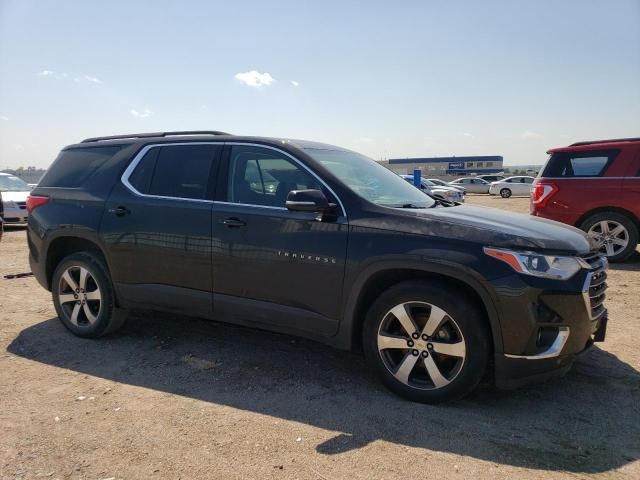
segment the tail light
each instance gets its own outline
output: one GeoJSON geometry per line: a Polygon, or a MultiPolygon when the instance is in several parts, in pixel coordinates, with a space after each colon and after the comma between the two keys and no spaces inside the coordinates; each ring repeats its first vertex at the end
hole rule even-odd
{"type": "Polygon", "coordinates": [[[531,205],[540,208],[544,207],[547,203],[550,198],[559,190],[557,186],[553,183],[535,182],[532,187],[531,200],[531,205]]]}
{"type": "Polygon", "coordinates": [[[45,204],[49,202],[49,197],[42,196],[38,196],[28,195],[26,202],[26,207],[29,214],[36,208],[45,204]]]}

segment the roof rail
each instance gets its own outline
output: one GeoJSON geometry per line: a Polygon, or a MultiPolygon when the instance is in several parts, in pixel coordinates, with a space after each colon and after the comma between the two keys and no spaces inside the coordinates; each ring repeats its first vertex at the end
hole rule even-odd
{"type": "Polygon", "coordinates": [[[578,146],[595,144],[610,143],[618,142],[633,141],[640,141],[640,137],[636,137],[634,138],[623,138],[603,140],[589,141],[583,141],[574,143],[569,146],[578,146]]]}
{"type": "Polygon", "coordinates": [[[86,143],[110,140],[143,138],[156,137],[178,136],[183,135],[232,135],[228,133],[219,131],[208,131],[204,130],[200,131],[195,130],[193,131],[178,131],[160,132],[150,133],[130,134],[96,137],[88,138],[81,141],[80,143],[86,143]]]}

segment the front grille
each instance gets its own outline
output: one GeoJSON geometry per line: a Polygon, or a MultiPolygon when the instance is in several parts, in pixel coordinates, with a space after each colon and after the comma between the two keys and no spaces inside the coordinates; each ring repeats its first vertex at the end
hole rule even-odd
{"type": "Polygon", "coordinates": [[[585,302],[588,295],[588,306],[591,312],[591,319],[596,321],[606,313],[606,309],[604,303],[606,296],[607,282],[606,284],[608,262],[604,257],[598,254],[592,254],[581,259],[588,264],[591,272],[591,279],[587,289],[585,284],[585,302]]]}

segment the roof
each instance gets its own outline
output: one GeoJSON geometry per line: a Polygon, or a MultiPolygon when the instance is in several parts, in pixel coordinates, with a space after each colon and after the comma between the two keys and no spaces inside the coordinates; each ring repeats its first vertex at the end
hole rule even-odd
{"type": "Polygon", "coordinates": [[[405,158],[389,159],[389,164],[398,164],[421,163],[434,163],[455,162],[459,161],[463,162],[482,161],[487,161],[502,162],[504,157],[495,155],[497,156],[465,156],[443,157],[429,157],[405,158]]]}
{"type": "Polygon", "coordinates": [[[109,136],[88,138],[77,144],[71,145],[65,148],[81,148],[86,147],[90,144],[95,145],[115,145],[157,142],[160,143],[171,143],[177,141],[205,142],[214,140],[218,141],[227,142],[265,143],[273,146],[280,145],[290,145],[302,149],[314,149],[347,151],[347,149],[333,145],[319,142],[297,139],[291,139],[276,137],[240,136],[218,131],[174,131],[170,132],[160,132],[116,135],[109,136]]]}

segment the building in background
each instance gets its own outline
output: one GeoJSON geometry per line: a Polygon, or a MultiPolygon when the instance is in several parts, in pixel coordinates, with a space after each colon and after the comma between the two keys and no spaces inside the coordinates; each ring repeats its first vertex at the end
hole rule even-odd
{"type": "Polygon", "coordinates": [[[427,157],[413,158],[393,159],[392,158],[382,164],[397,174],[409,174],[413,173],[414,169],[420,169],[423,176],[431,177],[438,176],[461,176],[473,174],[481,174],[498,173],[503,172],[503,156],[463,156],[461,157],[427,157]]]}

